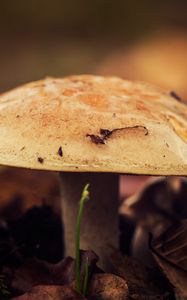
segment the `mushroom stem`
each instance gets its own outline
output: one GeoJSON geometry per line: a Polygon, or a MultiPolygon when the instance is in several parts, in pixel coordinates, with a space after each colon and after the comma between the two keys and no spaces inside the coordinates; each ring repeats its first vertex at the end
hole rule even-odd
{"type": "Polygon", "coordinates": [[[97,173],[64,173],[60,172],[61,184],[63,212],[65,247],[66,255],[74,256],[75,252],[75,234],[76,220],[78,208],[78,202],[80,198],[83,187],[88,183],[90,184],[90,200],[86,206],[84,215],[82,220],[80,244],[82,249],[93,249],[99,257],[100,266],[106,269],[109,266],[108,261],[108,257],[110,254],[112,248],[118,248],[118,186],[119,176],[115,174],[97,173]]]}

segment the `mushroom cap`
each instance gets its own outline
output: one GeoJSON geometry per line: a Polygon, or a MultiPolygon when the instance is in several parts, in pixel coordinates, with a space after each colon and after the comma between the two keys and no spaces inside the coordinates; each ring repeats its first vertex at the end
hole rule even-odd
{"type": "Polygon", "coordinates": [[[62,78],[50,78],[26,84],[0,96],[0,134],[1,138],[0,149],[0,164],[12,166],[60,171],[83,172],[104,172],[159,175],[187,175],[187,106],[176,99],[176,95],[171,96],[169,93],[145,83],[127,81],[116,77],[105,77],[86,75],[81,75],[62,78]]]}

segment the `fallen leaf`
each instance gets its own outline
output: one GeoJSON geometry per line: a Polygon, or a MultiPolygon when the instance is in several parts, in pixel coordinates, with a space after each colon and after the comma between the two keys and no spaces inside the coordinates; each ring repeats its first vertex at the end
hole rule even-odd
{"type": "MultiPolygon", "coordinates": [[[[39,285],[61,285],[74,284],[75,278],[75,263],[73,258],[68,257],[58,263],[54,264],[34,258],[32,259],[25,259],[20,266],[14,269],[13,272],[12,288],[17,291],[18,294],[26,293],[29,290],[34,286],[39,285]]],[[[92,251],[81,251],[81,265],[80,270],[81,274],[81,278],[84,278],[85,273],[86,259],[88,258],[89,273],[91,278],[92,274],[96,272],[101,272],[101,270],[97,268],[96,264],[98,260],[98,256],[92,251]]]]}
{"type": "Polygon", "coordinates": [[[81,277],[84,277],[85,273],[86,265],[88,259],[88,263],[89,273],[91,275],[96,272],[96,273],[100,272],[98,273],[104,272],[101,269],[97,267],[97,263],[99,260],[99,258],[95,252],[90,250],[81,250],[80,255],[80,259],[81,263],[80,267],[81,277]]]}
{"type": "MultiPolygon", "coordinates": [[[[123,215],[136,223],[141,222],[149,229],[154,227],[157,223],[157,218],[162,216],[162,220],[167,223],[165,224],[170,226],[174,220],[186,219],[187,215],[187,207],[186,202],[187,186],[187,182],[186,178],[182,177],[175,177],[168,179],[161,177],[157,178],[153,178],[146,183],[146,184],[139,192],[123,201],[120,207],[120,214],[123,215]]],[[[165,227],[163,224],[164,229],[165,231],[165,227]]]]}
{"type": "Polygon", "coordinates": [[[187,299],[187,219],[172,226],[164,233],[160,237],[156,239],[151,243],[151,247],[152,253],[157,263],[173,286],[174,288],[177,299],[187,299]]]}
{"type": "Polygon", "coordinates": [[[20,294],[24,293],[31,289],[34,285],[63,285],[68,284],[73,281],[74,277],[74,260],[70,257],[68,257],[56,264],[47,263],[47,262],[36,259],[28,259],[24,261],[23,265],[22,265],[14,270],[14,274],[12,284],[12,288],[20,294]]]}
{"type": "Polygon", "coordinates": [[[127,282],[126,284],[125,280],[118,276],[112,274],[108,274],[104,273],[106,274],[97,274],[93,275],[93,277],[90,283],[88,294],[88,299],[91,300],[124,300],[129,299],[127,282]]]}
{"type": "Polygon", "coordinates": [[[111,258],[111,264],[113,265],[114,273],[119,276],[123,278],[126,282],[128,286],[129,291],[130,299],[161,299],[163,300],[174,299],[169,284],[162,274],[156,270],[145,266],[133,258],[127,256],[123,256],[116,251],[111,258]]]}
{"type": "Polygon", "coordinates": [[[186,220],[179,222],[172,226],[158,238],[153,242],[153,246],[157,253],[158,253],[166,260],[178,268],[183,270],[187,272],[187,218],[186,220]]]}
{"type": "Polygon", "coordinates": [[[71,287],[65,286],[38,286],[34,287],[29,291],[23,295],[18,297],[12,298],[12,300],[86,300],[86,298],[82,295],[81,295],[74,291],[71,287]]]}

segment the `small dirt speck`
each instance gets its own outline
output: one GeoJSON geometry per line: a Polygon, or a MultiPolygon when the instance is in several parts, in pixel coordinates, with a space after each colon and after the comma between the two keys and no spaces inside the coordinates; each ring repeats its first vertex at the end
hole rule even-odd
{"type": "Polygon", "coordinates": [[[37,159],[39,163],[43,164],[44,163],[44,159],[42,157],[38,157],[38,159],[37,159]]]}
{"type": "Polygon", "coordinates": [[[61,157],[63,157],[63,151],[61,145],[58,150],[58,155],[61,157]]]}
{"type": "Polygon", "coordinates": [[[171,91],[170,93],[170,97],[171,96],[177,100],[180,101],[182,101],[181,97],[177,95],[175,91],[171,91]]]}
{"type": "Polygon", "coordinates": [[[85,136],[89,137],[94,144],[105,144],[104,138],[97,135],[92,134],[88,134],[85,136]]]}

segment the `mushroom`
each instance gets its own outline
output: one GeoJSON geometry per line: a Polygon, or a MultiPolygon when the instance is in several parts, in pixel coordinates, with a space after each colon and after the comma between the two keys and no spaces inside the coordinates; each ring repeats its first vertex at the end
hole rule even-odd
{"type": "Polygon", "coordinates": [[[62,194],[63,217],[66,247],[66,254],[74,255],[74,247],[75,223],[78,200],[84,185],[90,182],[91,198],[82,224],[81,243],[81,248],[92,248],[101,258],[101,263],[106,266],[111,247],[118,247],[118,174],[179,175],[187,175],[187,107],[163,90],[144,83],[126,81],[115,77],[103,77],[87,75],[81,75],[62,78],[49,78],[24,85],[0,96],[0,164],[18,167],[56,171],[60,172],[60,178],[62,194]]]}

